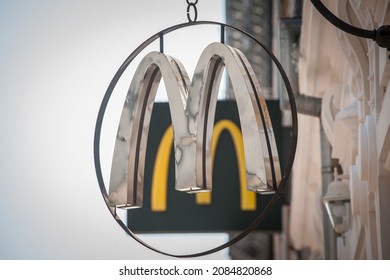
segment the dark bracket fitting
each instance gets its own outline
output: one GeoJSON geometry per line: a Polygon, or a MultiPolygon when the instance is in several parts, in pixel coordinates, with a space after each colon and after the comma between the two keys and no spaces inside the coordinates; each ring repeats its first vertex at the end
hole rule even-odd
{"type": "Polygon", "coordinates": [[[380,27],[375,31],[375,40],[380,47],[387,48],[388,51],[390,51],[390,25],[384,25],[380,27]]]}

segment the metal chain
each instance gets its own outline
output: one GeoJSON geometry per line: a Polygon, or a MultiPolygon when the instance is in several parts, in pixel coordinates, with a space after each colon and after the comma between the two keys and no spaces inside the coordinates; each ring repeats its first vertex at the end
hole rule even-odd
{"type": "Polygon", "coordinates": [[[187,17],[189,22],[196,22],[198,14],[197,8],[196,5],[198,2],[198,0],[196,0],[193,2],[189,1],[191,0],[186,0],[187,4],[188,4],[187,9],[187,17]]]}

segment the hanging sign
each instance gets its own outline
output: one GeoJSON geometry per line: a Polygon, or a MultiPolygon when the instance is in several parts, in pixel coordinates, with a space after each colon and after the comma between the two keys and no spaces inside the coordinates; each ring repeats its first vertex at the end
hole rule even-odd
{"type": "Polygon", "coordinates": [[[219,251],[237,242],[255,229],[280,230],[280,199],[286,187],[293,163],[297,144],[297,114],[291,86],[281,64],[264,45],[248,33],[230,25],[207,21],[196,21],[196,2],[189,4],[189,22],[167,28],[155,34],[135,49],[119,68],[109,85],[101,104],[96,123],[94,138],[94,153],[95,169],[100,190],[108,208],[120,227],[139,243],[155,252],[174,257],[198,257],[219,251]],[[252,40],[269,55],[277,67],[289,94],[292,116],[291,144],[282,176],[281,171],[274,127],[280,123],[269,109],[256,76],[248,60],[240,50],[224,44],[225,29],[231,29],[243,34],[252,40]],[[140,52],[156,40],[160,40],[160,51],[147,54],[140,62],[132,79],[124,104],[117,132],[108,192],[102,174],[100,156],[100,140],[102,125],[106,109],[113,91],[124,72],[140,52]],[[162,251],[148,244],[135,235],[134,230],[138,232],[165,232],[242,230],[237,236],[225,243],[202,252],[180,255],[162,251]],[[220,42],[211,43],[203,50],[191,80],[180,61],[164,53],[164,36],[174,31],[196,25],[208,25],[219,26],[221,30],[220,42]],[[232,105],[228,102],[216,104],[222,73],[225,68],[231,82],[236,102],[232,105]],[[164,105],[154,104],[156,92],[162,78],[166,88],[168,103],[164,105]],[[129,209],[127,226],[117,214],[117,209],[129,209]],[[273,194],[265,197],[257,194],[273,194]]]}

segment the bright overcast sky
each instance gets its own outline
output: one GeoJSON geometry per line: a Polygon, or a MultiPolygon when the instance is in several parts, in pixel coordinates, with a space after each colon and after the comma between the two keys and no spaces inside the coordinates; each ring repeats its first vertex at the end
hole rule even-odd
{"type": "MultiPolygon", "coordinates": [[[[186,0],[153,1],[107,0],[62,0],[58,1],[40,0],[0,0],[0,58],[1,64],[0,87],[0,183],[1,187],[0,204],[0,259],[119,259],[162,258],[132,241],[119,227],[109,213],[100,193],[94,171],[93,154],[93,135],[97,113],[103,96],[110,81],[119,66],[136,47],[150,36],[167,27],[186,21],[186,0]]],[[[203,44],[218,40],[212,32],[192,33],[190,29],[176,38],[167,38],[167,52],[172,51],[187,66],[195,63],[201,51],[196,42],[203,44]],[[197,40],[183,42],[180,36],[190,36],[197,40]],[[181,48],[187,51],[183,54],[179,53],[181,48]],[[193,56],[188,54],[188,50],[193,50],[193,56]]],[[[117,124],[115,117],[119,114],[123,99],[119,92],[113,99],[108,109],[108,117],[102,133],[102,157],[105,180],[108,180],[112,151],[112,146],[117,124]]],[[[200,0],[198,6],[199,20],[223,21],[223,1],[200,0]]],[[[208,235],[197,237],[190,242],[181,236],[167,241],[184,247],[190,244],[209,243],[215,246],[224,241],[225,235],[208,235]]],[[[219,253],[206,258],[224,258],[227,253],[219,253]]],[[[189,247],[189,252],[198,250],[189,247]]]]}

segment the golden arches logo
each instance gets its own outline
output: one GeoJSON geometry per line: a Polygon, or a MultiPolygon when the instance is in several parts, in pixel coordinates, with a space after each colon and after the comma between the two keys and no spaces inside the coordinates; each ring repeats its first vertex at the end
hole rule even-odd
{"type": "MultiPolygon", "coordinates": [[[[238,127],[235,123],[229,120],[221,120],[215,124],[213,133],[212,148],[212,161],[214,165],[215,154],[219,139],[223,131],[228,131],[231,137],[233,142],[238,164],[239,183],[240,193],[240,202],[241,210],[246,211],[252,211],[256,210],[256,194],[247,190],[246,185],[246,173],[245,166],[244,145],[240,129],[238,127]]],[[[163,136],[157,151],[153,171],[151,197],[151,210],[155,212],[163,212],[167,210],[167,202],[169,162],[173,144],[173,129],[172,125],[168,127],[163,136]]],[[[199,205],[209,205],[212,201],[212,192],[200,192],[196,194],[196,203],[199,205]]]]}

